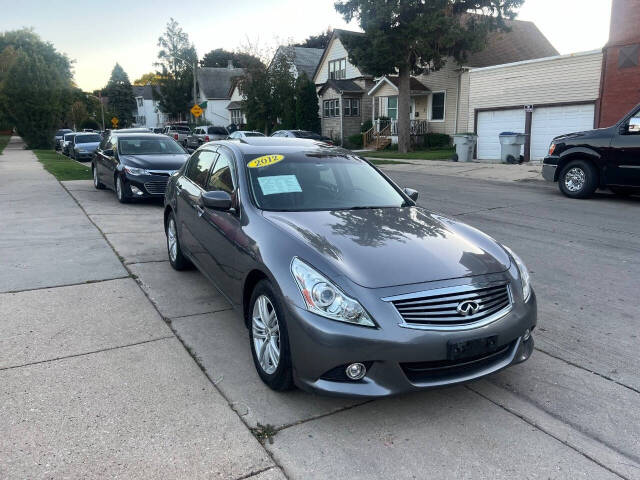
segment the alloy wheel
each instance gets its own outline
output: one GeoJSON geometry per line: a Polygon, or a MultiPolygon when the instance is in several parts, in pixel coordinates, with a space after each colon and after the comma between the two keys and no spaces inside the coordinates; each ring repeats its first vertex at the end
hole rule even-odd
{"type": "Polygon", "coordinates": [[[254,349],[261,368],[266,374],[273,374],[276,370],[278,366],[280,358],[280,336],[279,325],[275,309],[270,299],[265,295],[260,295],[256,300],[254,304],[252,316],[252,337],[254,345],[254,349]]]}
{"type": "Polygon", "coordinates": [[[177,232],[175,222],[172,217],[169,221],[167,229],[167,238],[169,254],[171,261],[175,262],[177,257],[177,232]]]}
{"type": "Polygon", "coordinates": [[[116,180],[116,193],[119,200],[122,200],[123,198],[123,191],[122,182],[119,176],[118,176],[116,180]]]}
{"type": "Polygon", "coordinates": [[[99,185],[97,173],[97,170],[94,166],[93,171],[93,176],[94,186],[97,188],[99,185]]]}
{"type": "Polygon", "coordinates": [[[581,168],[577,167],[573,167],[565,174],[564,181],[565,187],[571,192],[578,192],[584,188],[586,181],[586,176],[585,171],[581,168]]]}

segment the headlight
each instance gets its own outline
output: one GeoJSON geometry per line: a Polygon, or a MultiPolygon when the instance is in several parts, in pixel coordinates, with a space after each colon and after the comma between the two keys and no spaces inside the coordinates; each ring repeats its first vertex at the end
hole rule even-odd
{"type": "Polygon", "coordinates": [[[530,276],[528,270],[526,266],[519,256],[516,255],[510,248],[503,245],[503,248],[508,252],[515,262],[520,274],[521,281],[522,285],[522,292],[523,298],[525,302],[529,299],[531,293],[530,276]]]}
{"type": "Polygon", "coordinates": [[[128,173],[135,176],[145,175],[149,174],[148,170],[139,168],[129,167],[123,167],[127,174],[128,173]]]}
{"type": "Polygon", "coordinates": [[[295,256],[290,267],[295,280],[301,292],[308,310],[312,312],[330,319],[375,328],[375,324],[359,302],[347,296],[334,284],[310,266],[295,256]]]}

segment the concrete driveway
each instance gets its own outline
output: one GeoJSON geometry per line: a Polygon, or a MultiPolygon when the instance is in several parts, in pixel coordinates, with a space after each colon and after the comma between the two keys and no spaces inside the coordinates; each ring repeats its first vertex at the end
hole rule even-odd
{"type": "Polygon", "coordinates": [[[165,252],[161,205],[150,203],[119,205],[112,191],[95,191],[89,182],[66,182],[65,186],[100,231],[173,331],[238,416],[257,433],[272,437],[264,445],[288,478],[640,478],[640,342],[637,329],[640,310],[634,303],[640,278],[640,200],[620,200],[604,194],[586,202],[562,198],[554,188],[543,183],[501,183],[430,174],[427,169],[412,173],[403,169],[386,169],[402,185],[419,189],[421,205],[461,218],[514,248],[530,266],[539,302],[539,327],[536,332],[537,350],[529,362],[470,385],[375,401],[324,398],[297,391],[281,394],[271,392],[261,383],[252,365],[246,328],[215,289],[196,271],[178,273],[171,269],[165,252]]]}

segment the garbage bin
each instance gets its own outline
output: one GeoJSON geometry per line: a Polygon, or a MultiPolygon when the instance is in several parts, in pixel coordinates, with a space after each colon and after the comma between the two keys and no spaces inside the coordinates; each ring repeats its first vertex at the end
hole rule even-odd
{"type": "Polygon", "coordinates": [[[525,144],[526,134],[515,132],[502,132],[499,136],[501,147],[501,159],[503,163],[523,163],[523,158],[520,153],[523,145],[525,144]]]}
{"type": "Polygon", "coordinates": [[[454,161],[465,162],[470,162],[473,158],[473,154],[477,139],[477,135],[470,133],[463,134],[454,134],[454,144],[456,148],[456,153],[453,159],[454,161]]]}

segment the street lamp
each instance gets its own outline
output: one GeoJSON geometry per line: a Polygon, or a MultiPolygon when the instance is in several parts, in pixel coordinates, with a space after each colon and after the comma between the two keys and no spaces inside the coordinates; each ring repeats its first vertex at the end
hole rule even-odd
{"type": "Polygon", "coordinates": [[[105,131],[104,111],[104,107],[101,98],[101,92],[99,97],[91,94],[86,94],[87,97],[92,97],[99,100],[101,108],[102,126],[102,131],[105,131]]]}

